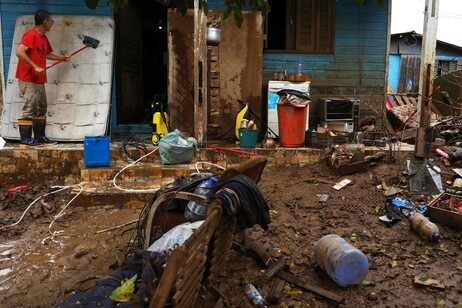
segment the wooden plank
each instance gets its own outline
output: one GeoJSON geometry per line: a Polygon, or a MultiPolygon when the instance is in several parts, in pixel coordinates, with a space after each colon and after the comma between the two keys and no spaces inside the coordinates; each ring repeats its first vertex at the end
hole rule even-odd
{"type": "Polygon", "coordinates": [[[279,278],[283,279],[288,282],[304,289],[312,292],[339,303],[344,303],[345,299],[342,297],[336,294],[311,283],[307,283],[299,279],[294,275],[293,274],[282,271],[281,270],[278,274],[279,278]]]}
{"type": "Polygon", "coordinates": [[[285,282],[284,280],[277,278],[275,278],[270,292],[267,296],[266,298],[266,302],[271,305],[278,304],[279,304],[283,295],[283,293],[285,282]]]}
{"type": "Polygon", "coordinates": [[[286,266],[287,263],[285,259],[280,259],[280,260],[272,264],[265,272],[258,276],[254,282],[254,286],[258,286],[269,280],[277,274],[282,268],[286,266]]]}
{"type": "Polygon", "coordinates": [[[206,41],[206,26],[207,18],[200,7],[199,0],[195,0],[194,3],[194,130],[196,139],[199,147],[205,147],[206,145],[207,116],[208,96],[208,61],[206,41]]]}

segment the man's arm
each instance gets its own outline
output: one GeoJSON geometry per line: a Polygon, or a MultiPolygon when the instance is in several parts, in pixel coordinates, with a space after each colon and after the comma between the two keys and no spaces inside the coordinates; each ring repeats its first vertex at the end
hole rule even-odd
{"type": "Polygon", "coordinates": [[[65,60],[63,61],[69,60],[70,56],[70,55],[67,54],[62,57],[55,55],[50,53],[50,54],[47,55],[47,59],[54,60],[65,60]]]}
{"type": "Polygon", "coordinates": [[[44,70],[38,66],[28,57],[27,52],[29,49],[28,47],[22,44],[20,44],[17,49],[16,51],[16,55],[20,60],[29,65],[38,73],[43,73],[44,70]]]}

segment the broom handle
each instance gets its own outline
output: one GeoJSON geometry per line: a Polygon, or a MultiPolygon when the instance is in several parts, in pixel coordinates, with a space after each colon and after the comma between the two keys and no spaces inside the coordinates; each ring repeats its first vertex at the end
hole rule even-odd
{"type": "Polygon", "coordinates": [[[69,58],[64,57],[57,61],[51,65],[47,67],[46,66],[46,70],[47,70],[64,61],[67,59],[68,59],[76,54],[81,51],[90,46],[86,45],[84,46],[78,50],[72,53],[69,57],[69,58]]]}

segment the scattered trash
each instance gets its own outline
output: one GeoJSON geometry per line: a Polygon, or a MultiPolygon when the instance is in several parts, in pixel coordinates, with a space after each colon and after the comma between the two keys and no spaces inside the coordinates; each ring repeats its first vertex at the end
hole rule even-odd
{"type": "Polygon", "coordinates": [[[294,295],[301,294],[302,292],[302,290],[298,288],[290,286],[289,284],[285,284],[284,287],[284,292],[287,294],[294,295]]]}
{"type": "Polygon", "coordinates": [[[348,179],[344,179],[334,185],[333,188],[337,190],[339,190],[351,183],[352,181],[348,179]]]}
{"type": "Polygon", "coordinates": [[[247,284],[245,287],[245,292],[248,297],[252,303],[258,307],[262,307],[260,308],[266,307],[262,296],[258,290],[257,290],[253,284],[247,284]]]}
{"type": "Polygon", "coordinates": [[[415,276],[414,279],[414,284],[418,286],[429,287],[435,288],[437,289],[444,290],[445,288],[445,286],[438,280],[430,278],[423,276],[415,276]]]}
{"type": "Polygon", "coordinates": [[[449,159],[449,155],[445,152],[440,149],[437,149],[434,151],[443,157],[447,159],[449,159]]]}
{"type": "Polygon", "coordinates": [[[183,244],[192,234],[195,229],[199,228],[204,221],[196,221],[198,222],[191,223],[187,222],[179,225],[171,229],[167,232],[160,238],[151,245],[147,250],[160,253],[164,255],[170,255],[174,248],[183,244]]]}
{"type": "Polygon", "coordinates": [[[407,163],[408,174],[410,175],[409,188],[411,194],[428,194],[430,195],[437,194],[443,191],[443,187],[440,173],[441,169],[432,162],[426,159],[421,160],[408,160],[407,163]]]}
{"type": "Polygon", "coordinates": [[[367,297],[369,299],[367,300],[373,301],[377,301],[378,299],[378,294],[375,292],[370,292],[367,297]]]}
{"type": "Polygon", "coordinates": [[[327,163],[331,168],[335,170],[337,174],[346,175],[355,173],[367,170],[369,163],[369,161],[365,159],[366,156],[360,147],[353,147],[356,146],[360,146],[364,147],[364,144],[359,145],[349,144],[345,144],[347,145],[338,146],[333,149],[331,154],[327,158],[327,163]]]}
{"type": "MultiPolygon", "coordinates": [[[[200,220],[204,220],[207,212],[207,207],[205,203],[200,203],[190,200],[187,205],[184,213],[185,219],[191,222],[199,221],[200,220]]],[[[200,184],[195,187],[194,193],[200,195],[208,197],[210,194],[211,189],[218,179],[212,176],[208,179],[204,179],[200,184]]]]}
{"type": "Polygon", "coordinates": [[[346,242],[342,237],[334,234],[323,236],[315,245],[314,251],[317,264],[339,285],[345,287],[345,286],[361,284],[365,278],[368,272],[369,263],[366,255],[355,247],[346,242]]]}
{"type": "Polygon", "coordinates": [[[20,185],[22,186],[18,186],[10,188],[6,191],[11,192],[17,192],[15,191],[26,189],[30,187],[27,185],[20,185]]]}
{"type": "Polygon", "coordinates": [[[158,149],[160,156],[162,164],[185,164],[190,162],[193,158],[197,150],[197,140],[192,137],[185,136],[182,132],[177,129],[173,130],[175,131],[169,133],[162,137],[158,143],[158,149]]]}
{"type": "Polygon", "coordinates": [[[423,214],[416,212],[410,218],[410,220],[411,228],[424,238],[425,238],[432,241],[437,241],[439,240],[441,236],[440,235],[438,226],[426,218],[423,214]]]}
{"type": "Polygon", "coordinates": [[[330,194],[329,192],[324,192],[321,196],[319,200],[320,203],[326,203],[328,201],[330,194]]]}
{"type": "Polygon", "coordinates": [[[428,205],[428,215],[433,221],[443,223],[450,226],[457,228],[462,229],[462,190],[448,189],[444,192],[435,197],[428,205]]]}
{"type": "Polygon", "coordinates": [[[3,149],[6,143],[6,142],[1,136],[0,138],[0,149],[3,149]]]}
{"type": "Polygon", "coordinates": [[[379,217],[379,221],[380,220],[387,223],[392,223],[398,220],[400,220],[404,217],[410,217],[413,213],[417,212],[423,214],[427,209],[427,205],[415,205],[412,201],[406,200],[399,198],[395,198],[390,200],[390,199],[386,201],[385,205],[385,209],[386,215],[379,217]]]}
{"type": "Polygon", "coordinates": [[[125,279],[121,281],[121,286],[115,289],[110,296],[110,300],[111,299],[116,302],[127,302],[131,301],[134,297],[135,296],[134,292],[135,288],[135,282],[137,278],[137,274],[136,274],[131,278],[129,279],[125,278],[125,279]]]}

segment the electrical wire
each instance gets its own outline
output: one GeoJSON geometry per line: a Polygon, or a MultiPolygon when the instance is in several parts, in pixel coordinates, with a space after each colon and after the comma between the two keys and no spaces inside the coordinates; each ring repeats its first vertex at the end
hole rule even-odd
{"type": "MultiPolygon", "coordinates": [[[[70,186],[65,186],[55,191],[47,193],[37,198],[31,203],[28,206],[24,211],[22,215],[19,219],[19,220],[12,224],[5,226],[0,227],[0,230],[5,228],[12,227],[20,223],[28,211],[36,202],[45,197],[49,195],[57,193],[66,189],[72,188],[73,187],[77,185],[72,185],[70,186]]],[[[74,197],[68,204],[74,200],[76,198],[74,197]]],[[[81,185],[79,184],[78,184],[79,186],[81,185]]]]}
{"type": "Polygon", "coordinates": [[[117,185],[116,180],[119,175],[120,174],[125,170],[130,167],[134,165],[140,161],[144,158],[152,154],[158,150],[157,146],[155,149],[150,152],[142,156],[135,161],[126,166],[119,171],[114,177],[112,181],[114,186],[118,189],[122,191],[129,192],[155,192],[159,190],[158,188],[152,189],[126,189],[121,187],[117,185]]]}
{"type": "Polygon", "coordinates": [[[195,163],[195,168],[197,172],[197,173],[201,173],[201,172],[198,167],[199,164],[205,165],[203,164],[208,164],[212,166],[216,167],[222,170],[226,170],[227,169],[221,166],[220,165],[205,161],[200,161],[195,163]]]}
{"type": "Polygon", "coordinates": [[[50,234],[50,236],[44,238],[41,242],[43,245],[47,239],[49,239],[53,240],[55,238],[54,237],[63,232],[62,230],[60,231],[56,231],[52,232],[51,229],[52,226],[57,219],[63,216],[64,216],[64,212],[69,205],[83,192],[83,187],[81,184],[77,184],[72,186],[73,187],[78,186],[80,189],[80,191],[70,200],[54,218],[51,222],[48,227],[48,231],[50,234]]]}

